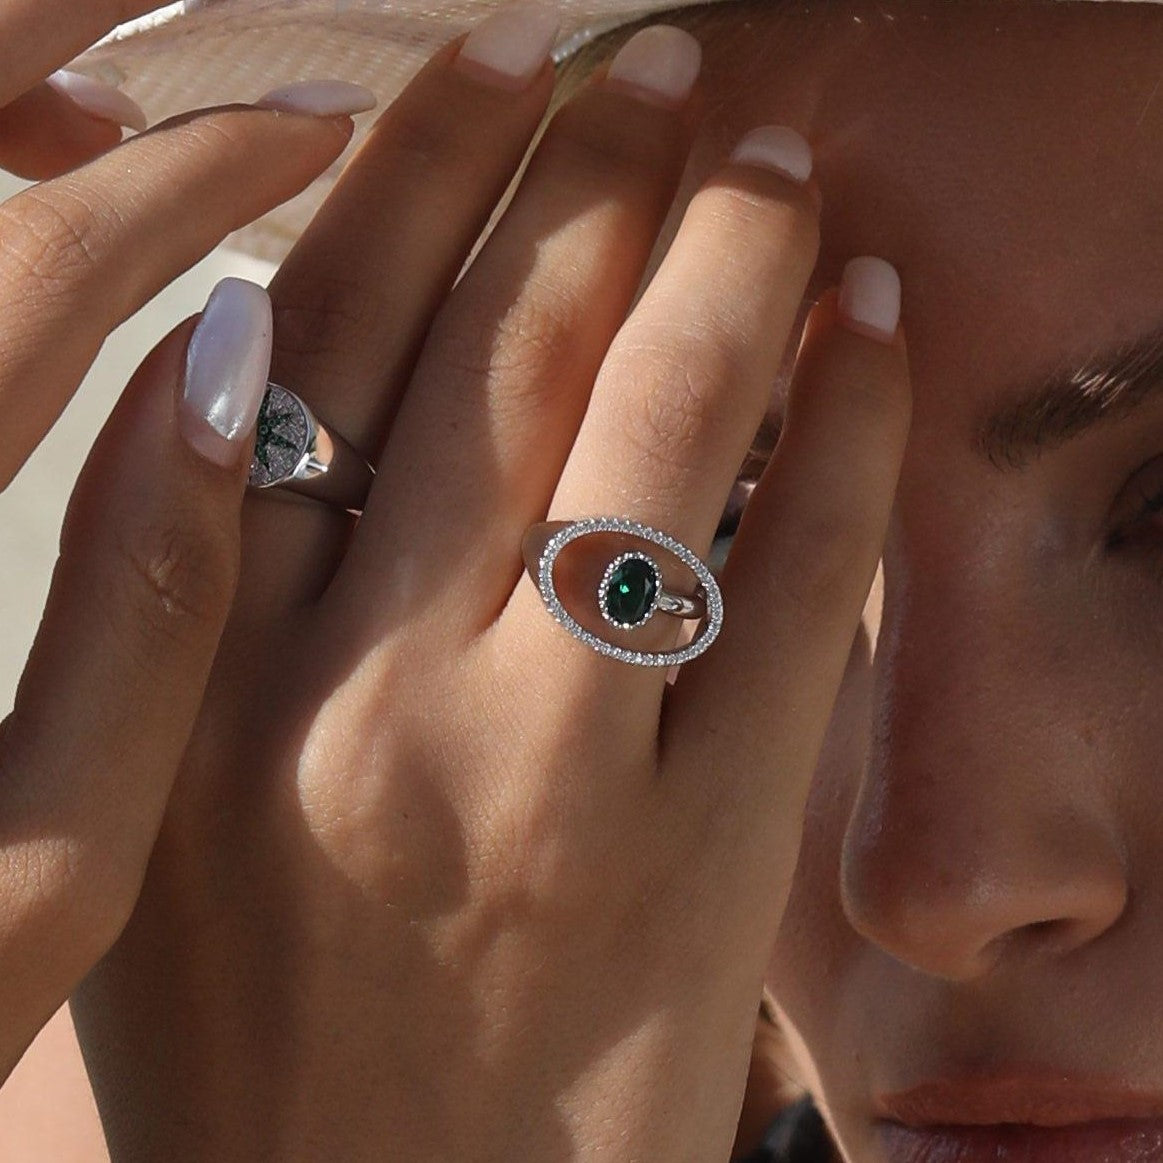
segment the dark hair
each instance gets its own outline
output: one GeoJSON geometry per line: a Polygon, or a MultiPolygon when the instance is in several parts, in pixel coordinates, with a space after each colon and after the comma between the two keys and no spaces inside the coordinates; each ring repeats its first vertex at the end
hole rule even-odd
{"type": "Polygon", "coordinates": [[[834,1163],[837,1157],[825,1124],[810,1096],[806,1096],[780,1113],[768,1129],[761,1144],[751,1153],[735,1163],[834,1163]]]}

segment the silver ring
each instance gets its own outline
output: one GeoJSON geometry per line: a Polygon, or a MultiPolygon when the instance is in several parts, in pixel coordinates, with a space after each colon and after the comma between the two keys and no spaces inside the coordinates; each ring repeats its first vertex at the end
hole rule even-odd
{"type": "Polygon", "coordinates": [[[543,522],[528,527],[522,547],[527,570],[537,585],[547,609],[557,622],[573,636],[602,655],[633,665],[653,667],[678,665],[701,655],[717,638],[723,623],[723,602],[718,583],[706,564],[689,548],[663,532],[625,518],[597,517],[568,522],[543,522]],[[604,621],[621,630],[636,630],[647,624],[656,612],[686,620],[698,620],[702,623],[692,641],[678,648],[664,651],[637,651],[612,644],[585,629],[564,607],[556,589],[553,569],[558,556],[567,545],[582,537],[602,533],[630,534],[668,550],[694,573],[698,583],[694,593],[673,592],[664,585],[662,570],[652,555],[635,549],[620,553],[607,564],[595,598],[604,621]]]}
{"type": "Polygon", "coordinates": [[[269,383],[258,415],[254,455],[248,483],[255,489],[282,488],[341,508],[355,514],[362,513],[375,475],[374,470],[349,443],[323,425],[300,397],[280,385],[269,383]]]}

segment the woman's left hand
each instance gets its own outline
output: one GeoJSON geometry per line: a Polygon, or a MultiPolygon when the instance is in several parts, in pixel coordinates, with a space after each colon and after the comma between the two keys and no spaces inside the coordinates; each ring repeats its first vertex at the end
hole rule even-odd
{"type": "Polygon", "coordinates": [[[551,123],[508,211],[455,289],[449,289],[532,137],[553,85],[548,63],[506,83],[445,48],[389,111],[275,282],[276,376],[381,465],[367,510],[357,524],[321,503],[266,496],[247,505],[242,590],[134,919],[74,1004],[116,1160],[405,1160],[726,1159],[734,1136],[766,963],[796,857],[804,797],[880,554],[909,423],[909,385],[890,271],[866,262],[814,308],[796,366],[782,441],[749,506],[723,581],[727,620],[720,639],[668,689],[663,670],[622,665],[586,649],[553,622],[521,566],[522,532],[546,516],[629,515],[704,552],[770,396],[817,254],[818,199],[795,134],[762,130],[694,198],[664,264],[626,320],[685,161],[693,124],[697,46],[682,32],[643,33],[551,123]]]}
{"type": "Polygon", "coordinates": [[[147,127],[144,112],[118,89],[63,67],[119,24],[162,7],[161,0],[3,0],[0,9],[0,169],[29,179],[42,180],[60,175],[110,150],[122,140],[123,127],[141,131],[147,127]]]}
{"type": "MultiPolygon", "coordinates": [[[[90,459],[69,513],[49,604],[11,716],[0,725],[0,1075],[5,1077],[29,1041],[115,939],[133,906],[174,776],[192,729],[233,591],[244,468],[241,446],[234,446],[228,469],[202,462],[178,435],[176,399],[182,376],[181,343],[172,342],[141,373],[90,459]]],[[[260,107],[237,106],[188,113],[120,145],[121,130],[111,117],[93,117],[61,94],[62,77],[43,79],[119,21],[157,5],[137,0],[0,0],[0,166],[47,179],[0,205],[0,491],[7,487],[70,400],[111,331],[230,234],[299,192],[338,157],[354,132],[347,110],[368,107],[369,92],[347,87],[323,108],[288,111],[286,90],[260,107]]],[[[209,390],[220,393],[231,384],[231,368],[217,367],[209,390]]],[[[106,112],[133,105],[104,89],[106,112]]],[[[264,307],[269,334],[269,304],[260,288],[250,288],[264,307]]]]}

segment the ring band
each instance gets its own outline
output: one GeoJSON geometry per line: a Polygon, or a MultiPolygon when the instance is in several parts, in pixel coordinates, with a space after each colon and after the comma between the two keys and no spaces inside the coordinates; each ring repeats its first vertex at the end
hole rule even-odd
{"type": "Polygon", "coordinates": [[[258,415],[254,455],[248,483],[255,489],[282,488],[336,506],[354,514],[362,513],[375,475],[374,470],[348,442],[321,423],[309,407],[298,395],[277,384],[269,383],[258,415]]]}
{"type": "Polygon", "coordinates": [[[568,522],[543,522],[528,527],[521,547],[527,569],[535,583],[550,614],[568,633],[601,654],[632,665],[653,667],[678,665],[702,654],[718,636],[723,623],[723,603],[720,589],[708,566],[689,548],[663,532],[625,518],[597,517],[568,522]],[[628,534],[662,547],[694,572],[698,585],[694,594],[675,592],[664,586],[661,568],[650,554],[634,549],[619,554],[608,563],[597,591],[598,608],[605,621],[621,630],[636,630],[646,624],[655,612],[703,623],[692,640],[679,648],[663,651],[638,651],[614,645],[587,630],[565,609],[557,592],[553,569],[559,554],[568,544],[583,537],[603,533],[628,534]]]}

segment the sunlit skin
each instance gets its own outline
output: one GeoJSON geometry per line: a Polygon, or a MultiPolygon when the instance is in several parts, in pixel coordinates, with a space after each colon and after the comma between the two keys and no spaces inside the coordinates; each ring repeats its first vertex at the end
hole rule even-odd
{"type": "MultiPolygon", "coordinates": [[[[805,1081],[816,1093],[849,1160],[881,1163],[873,1128],[874,1095],[957,1074],[1025,1069],[1114,1078],[1143,1089],[1163,1091],[1163,1005],[1157,972],[1162,948],[1158,711],[1163,661],[1163,523],[1145,510],[1163,488],[1160,466],[1130,480],[1163,450],[1163,397],[1044,450],[1011,450],[1021,467],[999,467],[979,450],[984,420],[1058,373],[1086,365],[1158,329],[1163,288],[1163,101],[1158,99],[1162,13],[1148,5],[1056,5],[1018,10],[993,5],[878,4],[807,15],[758,6],[723,13],[724,35],[705,37],[709,115],[683,189],[691,190],[745,126],[778,119],[801,129],[814,145],[824,202],[823,253],[815,282],[827,287],[851,253],[880,253],[901,269],[916,399],[912,434],[885,559],[886,596],[875,657],[859,642],[810,799],[799,868],[769,972],[805,1081]]],[[[760,1125],[777,1101],[753,1085],[745,1121],[760,1125]]]]}
{"type": "MultiPolygon", "coordinates": [[[[800,865],[769,972],[803,1080],[812,1088],[852,1163],[886,1163],[874,1132],[874,1096],[940,1076],[1018,1068],[1117,1078],[1141,1088],[1163,1090],[1163,1004],[1157,971],[1163,948],[1158,716],[1163,657],[1163,524],[1145,504],[1163,491],[1163,468],[1135,475],[1163,451],[1163,398],[1001,468],[980,451],[985,419],[1061,371],[1088,364],[1159,327],[1163,285],[1163,94],[1158,95],[1163,13],[1148,5],[1072,4],[1015,8],[933,1],[790,11],[785,5],[724,5],[719,34],[704,35],[707,114],[670,227],[693,191],[749,127],[774,121],[795,126],[813,143],[824,204],[823,251],[815,286],[832,286],[851,254],[881,254],[901,269],[915,398],[912,437],[885,559],[886,596],[874,663],[867,642],[858,643],[810,800],[800,865]]],[[[757,1070],[744,1122],[759,1126],[779,1102],[757,1070]]],[[[870,608],[869,643],[882,611],[870,608]]]]}

